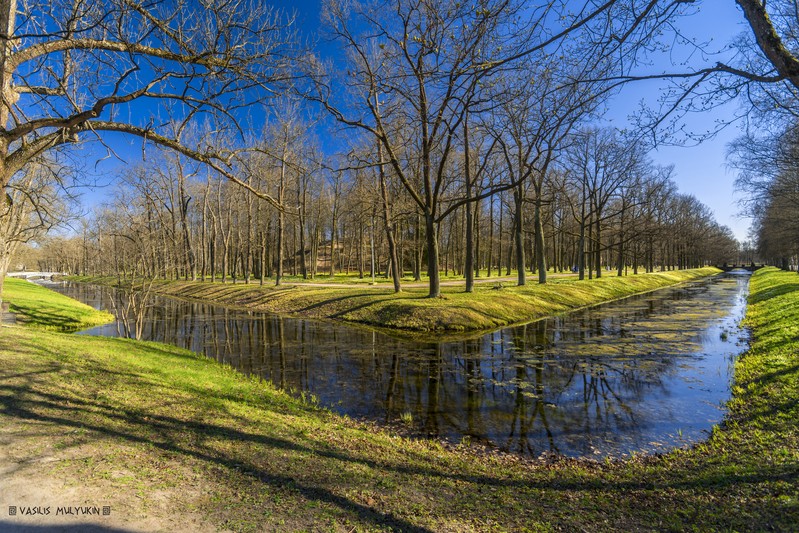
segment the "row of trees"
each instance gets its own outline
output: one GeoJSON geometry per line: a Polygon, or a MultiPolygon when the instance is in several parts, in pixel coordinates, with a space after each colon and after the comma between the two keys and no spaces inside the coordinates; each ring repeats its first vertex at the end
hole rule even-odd
{"type": "MultiPolygon", "coordinates": [[[[335,151],[349,154],[335,163],[337,176],[317,178],[328,183],[334,197],[330,225],[330,267],[345,240],[333,219],[344,213],[335,199],[359,180],[346,173],[376,173],[381,201],[370,219],[383,224],[371,239],[384,238],[397,289],[404,259],[399,252],[409,226],[422,246],[415,249],[418,269],[424,261],[430,282],[430,296],[438,296],[440,270],[449,266],[441,247],[459,240],[438,234],[440,230],[463,236],[463,269],[469,291],[478,262],[476,220],[506,213],[511,217],[512,254],[522,284],[527,263],[533,263],[542,283],[549,263],[566,262],[553,240],[566,238],[553,229],[557,183],[570,182],[566,152],[620,84],[653,76],[673,81],[652,127],[677,109],[710,108],[751,88],[763,88],[764,102],[799,85],[799,64],[791,51],[795,34],[790,1],[769,2],[772,18],[761,0],[737,0],[752,31],[732,65],[721,62],[684,72],[641,74],[648,54],[664,46],[660,36],[674,32],[675,19],[690,14],[694,1],[609,0],[531,4],[506,0],[481,0],[473,4],[442,0],[327,1],[323,10],[326,42],[337,45],[326,60],[300,44],[290,19],[253,0],[156,0],[145,4],[129,0],[0,0],[0,187],[17,184],[43,155],[66,153],[77,142],[88,137],[101,142],[110,131],[141,138],[143,151],[154,144],[176,153],[187,185],[193,172],[219,177],[253,194],[244,201],[253,212],[236,221],[261,222],[235,231],[235,235],[217,235],[207,251],[198,248],[186,259],[192,272],[205,257],[226,258],[231,269],[267,271],[273,263],[277,283],[285,266],[288,232],[300,239],[321,242],[305,230],[317,204],[285,188],[291,173],[313,176],[320,157],[310,158],[311,165],[298,164],[289,148],[291,134],[279,120],[276,134],[254,134],[248,109],[264,104],[282,114],[284,105],[274,105],[273,95],[287,92],[317,105],[347,133],[356,149],[326,146],[328,157],[335,151]],[[238,239],[250,246],[247,260],[220,253],[216,239],[238,239]],[[263,215],[267,204],[277,213],[271,228],[263,215]],[[485,203],[514,204],[505,210],[486,209],[485,203]]],[[[593,272],[607,262],[609,236],[621,243],[623,257],[630,224],[600,217],[611,197],[591,206],[587,189],[581,191],[579,252],[573,254],[581,271],[593,272]]],[[[178,187],[177,202],[171,206],[186,248],[193,237],[188,224],[188,185],[178,187]]],[[[619,219],[632,216],[623,199],[619,219]]],[[[203,218],[208,231],[218,226],[203,218]]],[[[219,198],[229,195],[217,184],[219,198]]]]}
{"type": "Polygon", "coordinates": [[[796,270],[799,266],[799,130],[795,123],[774,135],[748,135],[736,141],[731,148],[739,175],[736,185],[746,193],[745,211],[753,220],[752,237],[757,255],[771,264],[778,265],[782,268],[796,270]]]}
{"type": "MultiPolygon", "coordinates": [[[[279,284],[284,273],[307,278],[347,271],[361,277],[396,274],[397,282],[407,274],[418,280],[429,265],[426,229],[422,214],[393,172],[370,166],[335,172],[313,163],[313,143],[302,142],[299,134],[279,161],[259,156],[252,163],[250,181],[280,197],[300,199],[301,211],[290,215],[233,184],[222,182],[168,153],[128,172],[114,201],[84,225],[83,231],[68,244],[60,240],[43,250],[40,268],[77,273],[231,281],[273,280],[279,284]]],[[[530,271],[545,281],[547,272],[576,270],[581,278],[646,270],[684,268],[734,261],[738,246],[729,229],[717,225],[708,208],[691,196],[678,193],[669,169],[651,165],[640,147],[610,130],[583,130],[568,137],[568,144],[537,185],[531,181],[466,204],[457,201],[467,193],[461,180],[450,186],[453,210],[434,228],[444,274],[509,275],[513,270],[522,284],[530,271]]],[[[484,173],[512,173],[505,154],[498,150],[482,164],[484,173]]],[[[456,176],[465,174],[461,166],[451,170],[456,176]]],[[[507,177],[492,176],[495,182],[509,181],[507,177]]],[[[497,142],[485,140],[475,146],[497,142]]]]}

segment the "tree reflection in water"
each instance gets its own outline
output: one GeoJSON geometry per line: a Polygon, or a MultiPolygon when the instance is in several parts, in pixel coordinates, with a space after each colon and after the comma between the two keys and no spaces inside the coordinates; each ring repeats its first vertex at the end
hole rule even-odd
{"type": "MultiPolygon", "coordinates": [[[[740,349],[737,323],[743,315],[748,279],[739,276],[661,291],[546,320],[493,332],[473,339],[454,342],[413,342],[330,322],[290,319],[162,298],[151,298],[141,338],[178,345],[231,365],[246,374],[255,374],[286,390],[314,394],[324,406],[354,416],[392,422],[410,414],[418,431],[455,440],[489,441],[503,449],[533,456],[549,451],[575,456],[618,454],[652,449],[699,437],[723,416],[720,406],[729,396],[730,363],[740,349]]],[[[66,283],[56,289],[96,307],[111,309],[112,289],[66,283]]],[[[107,325],[85,333],[116,336],[116,325],[107,325]]]]}

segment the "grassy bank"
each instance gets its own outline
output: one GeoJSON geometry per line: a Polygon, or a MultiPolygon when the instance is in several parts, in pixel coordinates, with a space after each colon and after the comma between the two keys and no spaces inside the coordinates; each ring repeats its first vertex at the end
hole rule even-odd
{"type": "Polygon", "coordinates": [[[4,283],[3,299],[10,303],[9,311],[18,314],[17,320],[30,326],[40,329],[64,332],[71,332],[110,322],[114,318],[109,312],[99,312],[87,305],[77,302],[70,298],[51,291],[44,290],[36,284],[20,279],[7,278],[4,283]]]}
{"type": "MultiPolygon", "coordinates": [[[[173,281],[157,281],[153,289],[162,294],[187,299],[217,303],[222,305],[301,317],[334,319],[408,332],[462,332],[486,330],[517,323],[521,323],[591,305],[694,280],[718,273],[718,269],[710,267],[701,269],[636,275],[623,277],[610,276],[593,280],[555,279],[545,285],[531,284],[524,287],[478,285],[473,293],[466,294],[461,287],[442,287],[442,297],[438,299],[426,298],[427,290],[423,288],[409,288],[398,294],[386,288],[293,285],[287,284],[281,287],[260,286],[256,283],[243,284],[173,281]]],[[[113,284],[116,278],[73,278],[82,281],[113,284]]]]}
{"type": "MultiPolygon", "coordinates": [[[[285,530],[521,531],[694,530],[700,531],[793,530],[799,518],[799,275],[764,269],[753,276],[747,323],[755,336],[750,350],[735,363],[735,382],[728,421],[699,446],[659,456],[604,463],[564,460],[535,464],[504,456],[476,456],[467,448],[448,449],[435,442],[408,440],[298,402],[268,385],[242,377],[231,370],[175,347],[117,339],[87,338],[33,329],[51,323],[31,317],[28,327],[0,327],[0,436],[19,465],[3,483],[17,476],[54,476],[66,489],[89,491],[126,523],[162,513],[187,530],[185,515],[200,517],[193,529],[227,528],[236,531],[285,530]]],[[[0,490],[0,509],[6,509],[8,493],[0,490]]]]}

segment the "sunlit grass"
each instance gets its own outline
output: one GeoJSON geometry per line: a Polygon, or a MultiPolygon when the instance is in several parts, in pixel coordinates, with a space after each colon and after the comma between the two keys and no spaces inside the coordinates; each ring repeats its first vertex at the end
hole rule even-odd
{"type": "Polygon", "coordinates": [[[52,291],[46,290],[29,281],[11,278],[7,278],[4,283],[3,298],[11,303],[9,311],[20,314],[18,319],[35,328],[58,331],[71,332],[110,322],[114,316],[104,311],[98,311],[87,305],[78,302],[68,297],[52,291]]]}
{"type": "MultiPolygon", "coordinates": [[[[523,287],[505,284],[501,288],[490,284],[477,285],[473,293],[466,293],[462,286],[443,286],[441,298],[427,298],[427,288],[407,288],[397,295],[390,287],[368,288],[339,287],[337,283],[321,286],[294,285],[287,283],[280,287],[260,286],[256,283],[244,284],[174,281],[158,281],[154,287],[156,291],[167,295],[216,303],[228,306],[309,318],[330,318],[407,332],[436,332],[449,333],[485,330],[523,322],[653,290],[715,274],[720,270],[710,267],[701,269],[645,274],[621,277],[612,276],[582,281],[570,277],[553,279],[545,285],[530,283],[523,287]]],[[[88,278],[89,281],[112,284],[116,281],[112,278],[88,278]]]]}

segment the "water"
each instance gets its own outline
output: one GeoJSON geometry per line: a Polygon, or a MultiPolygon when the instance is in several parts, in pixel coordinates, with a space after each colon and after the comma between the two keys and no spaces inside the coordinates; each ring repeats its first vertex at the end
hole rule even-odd
{"type": "MultiPolygon", "coordinates": [[[[744,313],[749,276],[729,274],[689,285],[660,291],[521,326],[507,328],[468,340],[452,342],[423,342],[403,340],[372,331],[331,322],[293,319],[159,297],[151,298],[142,338],[178,345],[229,364],[246,374],[256,374],[286,390],[314,395],[325,406],[348,415],[404,425],[424,434],[456,441],[484,442],[501,449],[536,457],[547,452],[590,457],[621,456],[634,452],[661,451],[704,438],[711,427],[723,418],[735,356],[744,349],[743,333],[737,327],[744,313]]],[[[95,307],[112,310],[113,289],[83,284],[64,283],[48,286],[95,307]]],[[[123,328],[117,323],[89,329],[81,334],[117,336],[123,328]]]]}

